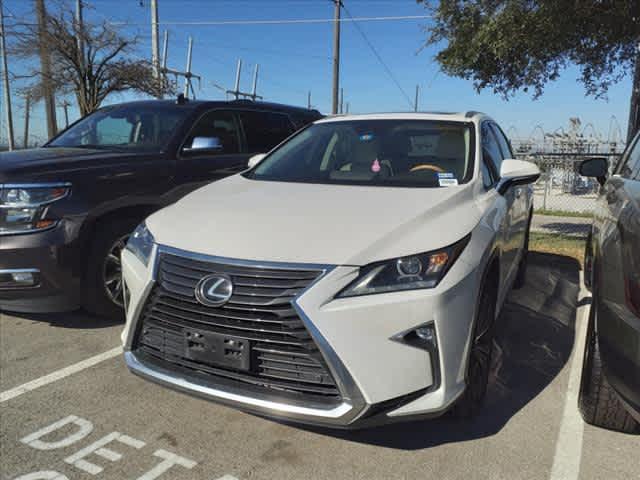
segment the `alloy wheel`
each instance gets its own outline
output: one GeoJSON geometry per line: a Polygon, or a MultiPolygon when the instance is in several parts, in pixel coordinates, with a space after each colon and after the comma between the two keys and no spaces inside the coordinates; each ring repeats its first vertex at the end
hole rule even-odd
{"type": "Polygon", "coordinates": [[[124,304],[123,294],[122,273],[121,260],[120,256],[123,249],[125,248],[129,233],[117,239],[112,245],[108,251],[103,264],[102,274],[104,288],[108,298],[115,304],[122,308],[124,304]]]}
{"type": "Polygon", "coordinates": [[[472,403],[479,406],[482,402],[486,393],[489,373],[491,366],[491,361],[493,346],[493,319],[495,312],[492,295],[485,295],[482,301],[481,313],[478,317],[478,322],[475,328],[474,339],[470,352],[468,376],[469,388],[472,399],[472,403]]]}

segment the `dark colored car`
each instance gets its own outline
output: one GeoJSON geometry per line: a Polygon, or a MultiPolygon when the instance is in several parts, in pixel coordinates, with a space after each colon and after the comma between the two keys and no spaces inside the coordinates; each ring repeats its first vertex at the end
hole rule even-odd
{"type": "Polygon", "coordinates": [[[637,429],[640,421],[640,133],[627,148],[613,175],[607,179],[608,168],[606,159],[591,159],[582,163],[580,173],[585,176],[596,177],[602,185],[598,199],[592,230],[587,243],[585,259],[585,281],[592,290],[593,296],[588,328],[579,400],[579,407],[585,421],[598,426],[631,433],[637,429]]]}
{"type": "MultiPolygon", "coordinates": [[[[275,104],[246,101],[217,102],[203,101],[185,101],[181,98],[176,101],[141,101],[105,107],[81,119],[40,148],[0,154],[0,310],[28,312],[46,312],[70,310],[83,305],[92,312],[110,315],[118,315],[122,304],[122,289],[119,254],[131,232],[150,213],[175,201],[197,187],[246,169],[249,158],[254,154],[267,152],[299,128],[322,117],[317,111],[275,104]]],[[[202,222],[207,221],[204,205],[202,222]]]]}

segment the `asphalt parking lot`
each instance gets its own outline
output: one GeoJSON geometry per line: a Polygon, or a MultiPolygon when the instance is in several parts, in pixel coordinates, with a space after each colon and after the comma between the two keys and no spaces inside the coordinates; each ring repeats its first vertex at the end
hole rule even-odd
{"type": "Polygon", "coordinates": [[[449,418],[356,431],[338,431],[287,425],[186,396],[139,379],[128,372],[117,349],[122,324],[94,318],[83,312],[53,315],[24,315],[0,314],[0,478],[5,479],[224,479],[446,478],[529,479],[640,479],[640,437],[601,430],[582,424],[576,406],[585,322],[590,299],[580,288],[579,265],[573,260],[546,254],[533,254],[526,287],[512,293],[499,321],[498,350],[487,405],[481,416],[468,423],[449,418]]]}

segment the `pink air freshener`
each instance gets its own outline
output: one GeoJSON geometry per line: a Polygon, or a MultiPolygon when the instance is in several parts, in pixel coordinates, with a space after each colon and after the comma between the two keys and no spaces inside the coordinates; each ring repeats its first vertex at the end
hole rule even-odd
{"type": "Polygon", "coordinates": [[[373,161],[373,162],[371,166],[371,171],[377,173],[381,170],[381,166],[377,158],[373,161]]]}

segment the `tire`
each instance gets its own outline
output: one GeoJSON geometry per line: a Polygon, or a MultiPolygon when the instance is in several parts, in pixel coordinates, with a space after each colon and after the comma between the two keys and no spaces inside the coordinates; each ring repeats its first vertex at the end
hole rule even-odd
{"type": "Polygon", "coordinates": [[[584,262],[584,284],[588,291],[592,291],[593,267],[592,237],[592,232],[590,231],[587,238],[585,245],[584,262]]]}
{"type": "Polygon", "coordinates": [[[528,263],[529,240],[530,234],[530,229],[532,217],[532,212],[529,217],[525,234],[525,238],[522,255],[518,268],[515,280],[513,286],[514,289],[520,289],[525,285],[526,281],[526,275],[528,263]]]}
{"type": "Polygon", "coordinates": [[[612,387],[607,381],[604,374],[595,329],[596,308],[594,303],[591,310],[586,340],[578,403],[578,407],[584,421],[592,425],[612,430],[628,433],[634,433],[638,428],[638,424],[621,403],[612,387]]]}
{"type": "Polygon", "coordinates": [[[467,370],[467,385],[465,391],[452,409],[451,413],[455,418],[468,419],[476,416],[483,406],[487,391],[492,360],[494,337],[495,318],[497,298],[497,287],[493,284],[487,284],[483,289],[481,294],[477,317],[473,329],[472,344],[470,349],[467,370]]]}
{"type": "Polygon", "coordinates": [[[119,286],[121,291],[122,285],[120,277],[121,272],[119,261],[119,249],[123,248],[129,235],[139,223],[139,219],[127,218],[123,219],[116,219],[99,224],[96,228],[87,259],[86,284],[85,298],[82,306],[88,311],[94,314],[112,319],[124,319],[124,310],[122,304],[122,300],[118,301],[115,290],[108,291],[119,286]]]}

